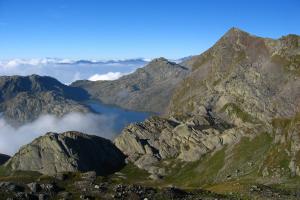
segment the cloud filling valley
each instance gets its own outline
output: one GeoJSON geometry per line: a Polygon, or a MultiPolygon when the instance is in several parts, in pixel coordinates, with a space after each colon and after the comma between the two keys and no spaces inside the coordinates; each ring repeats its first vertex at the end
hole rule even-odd
{"type": "Polygon", "coordinates": [[[112,139],[116,134],[114,127],[115,119],[116,119],[114,115],[102,115],[90,113],[85,114],[79,113],[70,113],[60,118],[56,117],[52,115],[44,115],[40,117],[34,121],[21,126],[17,128],[11,126],[2,116],[0,119],[0,152],[6,154],[11,155],[17,152],[17,151],[21,146],[31,142],[34,139],[48,132],[55,132],[59,133],[67,131],[78,131],[94,135],[97,135],[108,139],[112,139]]]}

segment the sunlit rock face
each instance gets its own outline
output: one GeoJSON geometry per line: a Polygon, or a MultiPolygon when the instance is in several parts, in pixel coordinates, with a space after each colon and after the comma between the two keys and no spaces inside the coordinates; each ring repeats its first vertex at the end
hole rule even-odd
{"type": "Polygon", "coordinates": [[[36,139],[31,143],[22,147],[5,165],[9,169],[13,171],[36,171],[43,174],[52,175],[59,172],[94,171],[101,175],[108,174],[120,169],[124,164],[124,155],[109,140],[99,137],[71,131],[60,134],[54,133],[49,133],[36,139]]]}

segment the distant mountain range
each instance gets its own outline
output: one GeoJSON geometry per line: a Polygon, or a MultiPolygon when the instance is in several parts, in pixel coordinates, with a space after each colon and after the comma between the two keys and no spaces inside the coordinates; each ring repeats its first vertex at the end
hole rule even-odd
{"type": "Polygon", "coordinates": [[[112,64],[118,64],[122,65],[133,64],[138,64],[142,65],[150,61],[149,60],[149,59],[138,58],[134,59],[125,59],[119,60],[121,59],[111,60],[83,60],[64,59],[60,58],[41,58],[39,59],[15,59],[1,60],[0,62],[0,66],[13,67],[20,65],[32,65],[36,66],[54,64],[65,64],[69,65],[84,64],[112,64]]]}

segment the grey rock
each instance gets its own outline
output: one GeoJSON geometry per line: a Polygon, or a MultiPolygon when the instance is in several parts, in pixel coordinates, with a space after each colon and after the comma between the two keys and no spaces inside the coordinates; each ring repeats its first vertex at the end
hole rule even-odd
{"type": "Polygon", "coordinates": [[[32,183],[27,184],[27,185],[31,191],[35,193],[40,191],[42,189],[40,185],[38,183],[34,182],[32,183]]]}
{"type": "Polygon", "coordinates": [[[52,114],[58,116],[62,116],[70,112],[88,112],[90,109],[78,102],[89,98],[89,96],[83,89],[67,86],[61,83],[55,79],[50,77],[34,75],[29,76],[0,76],[0,112],[2,112],[7,121],[16,126],[29,122],[37,118],[43,114],[52,114]]]}
{"type": "Polygon", "coordinates": [[[49,175],[54,175],[60,172],[67,172],[82,171],[84,172],[93,170],[100,174],[104,174],[111,173],[121,168],[124,164],[124,156],[109,140],[99,137],[76,132],[66,132],[61,134],[53,133],[49,133],[36,139],[31,143],[22,147],[5,165],[7,167],[11,170],[34,171],[49,175]]]}
{"type": "Polygon", "coordinates": [[[16,193],[19,192],[23,192],[25,190],[24,186],[21,185],[21,184],[10,182],[0,182],[0,190],[7,192],[12,192],[16,193]]]}
{"type": "Polygon", "coordinates": [[[217,124],[217,119],[212,122],[208,122],[203,115],[203,118],[198,117],[194,123],[189,122],[193,119],[187,117],[185,120],[181,121],[173,117],[172,119],[167,119],[159,117],[153,117],[141,123],[133,124],[124,129],[121,135],[118,136],[114,141],[115,144],[124,154],[128,156],[128,160],[132,162],[137,166],[148,171],[149,173],[161,176],[165,176],[165,170],[154,166],[159,160],[174,158],[185,161],[195,161],[200,159],[204,155],[219,149],[225,145],[233,144],[239,140],[243,132],[241,128],[233,127],[226,125],[217,124]],[[220,127],[229,127],[226,129],[220,129],[220,127]]]}

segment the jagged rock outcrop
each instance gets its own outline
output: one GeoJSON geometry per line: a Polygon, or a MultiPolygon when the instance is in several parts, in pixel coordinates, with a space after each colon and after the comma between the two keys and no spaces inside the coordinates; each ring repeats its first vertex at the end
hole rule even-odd
{"type": "Polygon", "coordinates": [[[49,133],[36,139],[31,143],[22,147],[5,165],[10,170],[14,171],[18,170],[25,171],[36,171],[42,173],[42,174],[53,175],[59,172],[64,172],[68,171],[72,172],[77,171],[96,171],[98,174],[103,175],[114,172],[119,169],[124,165],[124,156],[109,140],[96,136],[88,135],[78,132],[66,132],[61,134],[53,133],[49,133]]]}
{"type": "Polygon", "coordinates": [[[53,114],[57,116],[61,116],[70,112],[88,112],[90,109],[78,102],[89,98],[88,94],[83,90],[79,88],[71,87],[64,85],[55,79],[50,77],[44,77],[36,75],[29,76],[0,76],[0,112],[2,112],[5,118],[14,125],[17,125],[31,121],[43,114],[53,114]]]}
{"type": "Polygon", "coordinates": [[[9,161],[10,156],[3,154],[0,153],[0,165],[4,164],[8,159],[9,161]]]}
{"type": "Polygon", "coordinates": [[[174,88],[182,81],[185,76],[189,73],[188,69],[177,64],[169,61],[164,58],[153,59],[149,64],[142,68],[137,69],[134,73],[124,76],[117,80],[111,81],[77,81],[71,85],[82,88],[88,91],[92,98],[97,99],[107,104],[113,104],[125,108],[133,110],[160,113],[164,112],[168,104],[173,93],[174,88]]]}
{"type": "Polygon", "coordinates": [[[242,128],[238,128],[210,116],[208,112],[203,115],[198,117],[192,116],[186,116],[180,119],[174,117],[169,119],[158,117],[153,117],[141,123],[133,124],[124,129],[121,135],[116,138],[114,142],[117,147],[126,155],[128,156],[128,160],[132,162],[139,167],[155,175],[164,175],[164,170],[155,167],[158,161],[168,159],[177,159],[189,162],[199,160],[205,154],[221,149],[226,145],[230,145],[239,141],[239,139],[245,135],[246,130],[242,128]]]}

